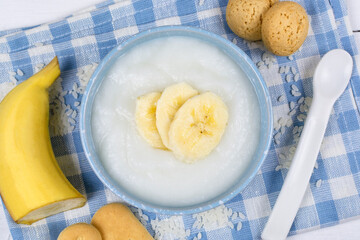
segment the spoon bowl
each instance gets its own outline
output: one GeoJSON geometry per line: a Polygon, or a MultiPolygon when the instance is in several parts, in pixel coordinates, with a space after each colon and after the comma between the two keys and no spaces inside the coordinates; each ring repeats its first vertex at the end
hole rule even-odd
{"type": "Polygon", "coordinates": [[[313,81],[313,86],[314,98],[319,97],[317,96],[324,98],[329,101],[335,102],[338,97],[342,94],[346,87],[349,81],[344,81],[344,79],[350,79],[352,72],[353,65],[351,56],[345,51],[341,49],[335,49],[325,54],[319,63],[314,74],[313,81]]]}

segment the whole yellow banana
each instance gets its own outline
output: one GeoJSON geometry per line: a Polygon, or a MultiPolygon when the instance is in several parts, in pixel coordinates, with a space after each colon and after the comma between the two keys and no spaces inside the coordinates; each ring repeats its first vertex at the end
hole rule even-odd
{"type": "Polygon", "coordinates": [[[14,88],[3,100],[0,104],[0,193],[7,208],[14,221],[18,223],[29,224],[46,217],[67,210],[83,206],[86,200],[71,184],[66,178],[59,167],[54,155],[51,144],[48,127],[49,119],[49,100],[48,89],[60,74],[59,64],[56,56],[45,68],[14,88]]]}

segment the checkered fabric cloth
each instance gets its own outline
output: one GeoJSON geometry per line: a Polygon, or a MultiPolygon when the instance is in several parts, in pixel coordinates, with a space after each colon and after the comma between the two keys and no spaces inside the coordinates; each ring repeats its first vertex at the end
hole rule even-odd
{"type": "MultiPolygon", "coordinates": [[[[58,235],[65,227],[78,222],[90,222],[91,217],[97,209],[107,203],[121,200],[107,189],[99,180],[90,167],[81,145],[78,124],[78,110],[85,84],[84,77],[97,65],[111,49],[136,33],[159,26],[168,25],[183,25],[199,27],[227,38],[248,54],[255,63],[264,62],[267,53],[261,42],[251,43],[235,36],[227,26],[225,19],[226,0],[152,0],[136,0],[132,1],[107,1],[60,21],[31,28],[0,32],[0,94],[1,98],[13,87],[38,71],[42,64],[48,63],[56,54],[59,59],[62,71],[61,78],[51,93],[52,99],[51,106],[57,105],[61,108],[67,108],[66,114],[50,114],[50,127],[54,152],[61,167],[70,181],[89,200],[84,207],[49,217],[30,226],[15,224],[5,209],[8,223],[13,239],[56,239],[58,235]]],[[[217,209],[202,213],[202,218],[197,215],[191,215],[171,217],[133,209],[152,235],[156,235],[158,239],[259,239],[262,231],[278,195],[287,172],[286,165],[287,155],[296,143],[293,132],[304,124],[300,115],[302,111],[298,102],[302,97],[312,97],[312,77],[314,70],[322,55],[332,49],[341,48],[349,52],[356,60],[359,56],[351,30],[345,4],[342,0],[297,0],[308,12],[310,23],[309,34],[302,48],[291,57],[277,57],[265,67],[260,63],[258,65],[268,87],[272,98],[275,121],[287,116],[292,107],[296,109],[292,117],[293,125],[278,131],[284,131],[278,139],[278,144],[272,143],[267,157],[259,172],[247,187],[233,199],[217,209]],[[213,215],[220,221],[203,224],[200,220],[213,215]],[[163,236],[159,233],[165,224],[175,226],[163,236]],[[295,97],[291,92],[294,84],[302,95],[295,97]]],[[[351,81],[344,93],[334,106],[317,162],[319,166],[314,169],[307,191],[290,233],[293,234],[333,225],[360,215],[360,118],[358,109],[360,102],[360,80],[356,64],[351,81]]]]}

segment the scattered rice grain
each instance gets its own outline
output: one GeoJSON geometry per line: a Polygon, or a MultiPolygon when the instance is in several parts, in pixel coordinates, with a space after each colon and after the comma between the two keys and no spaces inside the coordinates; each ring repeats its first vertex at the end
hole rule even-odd
{"type": "Polygon", "coordinates": [[[294,59],[292,55],[288,56],[288,59],[292,61],[294,59]]]}
{"type": "Polygon", "coordinates": [[[11,75],[10,77],[10,81],[14,83],[18,82],[17,81],[16,77],[11,75]]]}
{"type": "Polygon", "coordinates": [[[300,74],[298,73],[297,72],[294,76],[294,81],[297,82],[300,78],[300,74]]]}
{"type": "Polygon", "coordinates": [[[298,120],[300,121],[304,121],[306,118],[307,117],[303,114],[299,114],[297,117],[298,120]]]}
{"type": "Polygon", "coordinates": [[[298,102],[296,103],[301,104],[304,102],[305,98],[303,97],[301,97],[298,101],[298,102]]]}
{"type": "Polygon", "coordinates": [[[41,42],[38,42],[34,43],[35,48],[36,47],[40,47],[44,45],[45,44],[41,42]]]}
{"type": "Polygon", "coordinates": [[[267,68],[265,65],[263,65],[259,67],[259,70],[263,70],[267,68]]]}
{"type": "Polygon", "coordinates": [[[317,188],[321,187],[322,183],[322,180],[320,179],[316,181],[316,186],[317,188]]]}
{"type": "Polygon", "coordinates": [[[239,218],[243,220],[247,217],[241,212],[238,212],[239,218]]]}
{"type": "Polygon", "coordinates": [[[70,121],[68,122],[74,125],[76,124],[76,121],[72,118],[67,119],[70,121]]]}
{"type": "Polygon", "coordinates": [[[297,97],[301,96],[301,93],[297,91],[293,90],[292,89],[291,94],[296,97],[297,97]]]}
{"type": "Polygon", "coordinates": [[[280,128],[280,133],[283,135],[285,132],[285,127],[284,126],[280,128]]]}
{"type": "Polygon", "coordinates": [[[285,154],[281,153],[280,152],[279,157],[281,160],[285,160],[286,158],[285,154]]]}
{"type": "Polygon", "coordinates": [[[76,99],[78,98],[78,93],[76,92],[72,92],[72,96],[76,99]]]}
{"type": "Polygon", "coordinates": [[[296,111],[296,109],[294,109],[290,111],[288,115],[291,116],[295,115],[296,111]]]}
{"type": "Polygon", "coordinates": [[[9,75],[12,76],[16,76],[16,72],[13,71],[9,71],[9,75]]]}
{"type": "Polygon", "coordinates": [[[279,131],[281,127],[277,122],[273,123],[275,124],[274,129],[275,131],[279,131]]]}
{"type": "Polygon", "coordinates": [[[205,212],[194,214],[192,217],[196,219],[194,225],[195,227],[195,223],[197,223],[196,225],[198,229],[205,228],[205,229],[218,228],[225,227],[229,226],[229,224],[231,216],[229,209],[223,205],[221,205],[218,207],[205,212]]]}
{"type": "Polygon", "coordinates": [[[300,133],[299,132],[293,135],[294,138],[299,138],[300,137],[300,133]]]}
{"type": "Polygon", "coordinates": [[[178,216],[172,216],[172,217],[160,220],[157,218],[153,220],[150,221],[151,226],[155,233],[154,239],[173,239],[186,240],[189,235],[190,237],[190,230],[188,229],[186,230],[184,226],[182,218],[178,216]]]}
{"type": "Polygon", "coordinates": [[[279,69],[279,73],[282,74],[285,72],[285,67],[283,66],[282,65],[279,69]]]}
{"type": "Polygon", "coordinates": [[[281,126],[283,126],[285,122],[284,118],[282,117],[281,116],[278,120],[278,124],[281,126]]]}
{"type": "Polygon", "coordinates": [[[299,91],[298,87],[296,85],[292,84],[291,87],[292,90],[299,91]]]}
{"type": "Polygon", "coordinates": [[[70,116],[72,114],[73,110],[71,109],[65,109],[65,112],[67,116],[70,116]]]}
{"type": "Polygon", "coordinates": [[[293,154],[296,152],[296,148],[297,147],[294,146],[290,147],[289,151],[292,155],[293,154]]]}
{"type": "Polygon", "coordinates": [[[289,72],[290,68],[289,66],[285,66],[285,70],[284,73],[287,74],[289,72]]]}
{"type": "Polygon", "coordinates": [[[281,102],[285,100],[285,96],[283,95],[282,95],[278,97],[278,102],[281,102]]]}
{"type": "Polygon", "coordinates": [[[291,72],[295,75],[297,72],[295,67],[291,67],[291,72]]]}
{"type": "Polygon", "coordinates": [[[242,229],[242,222],[239,222],[237,225],[236,230],[239,231],[242,229]]]}
{"type": "Polygon", "coordinates": [[[294,109],[296,105],[295,102],[291,101],[289,104],[290,110],[294,109]]]}
{"type": "MultiPolygon", "coordinates": [[[[234,37],[232,42],[236,45],[237,43],[237,39],[235,38],[234,37]]],[[[204,2],[204,0],[200,0],[201,3],[201,1],[204,2]]],[[[200,6],[201,6],[201,5],[200,4],[200,6]]]]}
{"type": "Polygon", "coordinates": [[[286,76],[285,80],[286,78],[286,82],[289,82],[287,83],[291,82],[292,78],[291,80],[292,76],[289,74],[287,75],[286,76]]]}
{"type": "Polygon", "coordinates": [[[282,165],[277,165],[277,168],[276,166],[275,171],[278,171],[282,169],[282,165]]]}
{"type": "Polygon", "coordinates": [[[279,133],[275,134],[274,138],[276,139],[280,139],[281,135],[280,131],[279,133]]]}
{"type": "Polygon", "coordinates": [[[286,123],[286,127],[292,127],[290,126],[294,123],[293,122],[291,118],[289,118],[286,123]]]}
{"type": "Polygon", "coordinates": [[[264,65],[265,63],[263,61],[259,61],[258,63],[257,61],[257,66],[260,67],[264,65]]]}
{"type": "Polygon", "coordinates": [[[77,114],[77,111],[74,110],[71,115],[72,118],[76,118],[77,114]]]}
{"type": "Polygon", "coordinates": [[[232,229],[234,229],[234,225],[230,220],[228,223],[228,226],[232,229]]]}
{"type": "Polygon", "coordinates": [[[40,69],[44,67],[46,65],[42,63],[38,63],[36,66],[36,68],[40,68],[40,69]]]}
{"type": "Polygon", "coordinates": [[[300,108],[300,112],[304,113],[305,112],[305,108],[303,107],[306,105],[302,104],[301,103],[299,110],[300,108]]]}
{"type": "Polygon", "coordinates": [[[19,69],[17,69],[17,75],[22,76],[24,75],[23,71],[19,69]]]}
{"type": "Polygon", "coordinates": [[[296,134],[298,131],[299,127],[297,126],[296,125],[293,129],[292,134],[296,134]]]}

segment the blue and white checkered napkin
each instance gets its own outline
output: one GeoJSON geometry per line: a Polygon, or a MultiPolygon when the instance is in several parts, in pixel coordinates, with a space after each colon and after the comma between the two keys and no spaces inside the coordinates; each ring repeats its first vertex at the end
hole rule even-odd
{"type": "MultiPolygon", "coordinates": [[[[356,60],[358,54],[350,27],[345,5],[342,0],[297,0],[304,7],[309,15],[311,25],[308,36],[302,48],[291,57],[276,57],[266,52],[261,42],[250,43],[235,36],[227,26],[225,19],[226,0],[185,0],[181,1],[169,0],[135,0],[133,1],[107,1],[79,14],[71,16],[61,21],[28,29],[0,32],[0,98],[18,83],[26,79],[57,55],[61,64],[62,74],[50,93],[52,101],[51,106],[50,127],[55,154],[60,165],[67,177],[78,190],[87,196],[88,202],[86,206],[50,217],[30,226],[16,225],[6,212],[11,233],[14,239],[56,239],[61,230],[71,224],[78,222],[90,222],[91,217],[98,208],[108,202],[121,201],[100,182],[91,169],[85,157],[80,141],[78,122],[79,106],[84,88],[91,73],[104,56],[114,47],[129,37],[141,31],[158,26],[167,25],[189,25],[199,27],[223,36],[236,44],[249,55],[258,66],[269,88],[273,103],[275,122],[274,140],[264,164],[251,183],[236,197],[218,208],[199,214],[183,216],[165,216],[133,209],[149,231],[159,239],[258,239],[279,193],[304,122],[312,94],[311,80],[315,67],[323,54],[334,48],[346,49],[356,60]]],[[[304,199],[291,230],[292,234],[332,225],[360,215],[360,118],[358,109],[360,102],[360,80],[356,66],[351,81],[345,92],[335,104],[317,162],[304,199]]]]}

